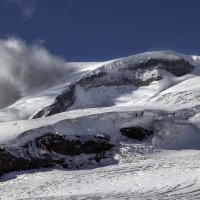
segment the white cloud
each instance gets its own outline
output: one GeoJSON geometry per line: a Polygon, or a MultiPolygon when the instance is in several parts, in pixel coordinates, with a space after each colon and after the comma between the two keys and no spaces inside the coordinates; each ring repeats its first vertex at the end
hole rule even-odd
{"type": "Polygon", "coordinates": [[[50,87],[56,84],[61,81],[63,77],[73,70],[71,66],[66,63],[65,60],[57,56],[52,55],[50,52],[39,44],[28,45],[23,41],[19,39],[13,38],[9,38],[5,40],[0,38],[0,108],[5,107],[13,103],[18,99],[33,93],[50,87]]]}
{"type": "Polygon", "coordinates": [[[37,7],[37,0],[5,0],[8,2],[16,3],[21,11],[22,11],[23,16],[27,19],[31,18],[36,11],[37,7]]]}

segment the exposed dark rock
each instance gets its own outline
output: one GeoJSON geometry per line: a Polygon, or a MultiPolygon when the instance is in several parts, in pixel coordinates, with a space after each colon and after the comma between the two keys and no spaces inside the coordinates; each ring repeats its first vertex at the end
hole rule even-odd
{"type": "Polygon", "coordinates": [[[76,99],[75,93],[75,89],[76,85],[71,85],[68,90],[60,95],[58,95],[55,99],[55,100],[51,105],[46,107],[37,113],[32,117],[33,119],[38,118],[45,116],[49,116],[66,111],[67,109],[73,105],[76,99]]]}
{"type": "Polygon", "coordinates": [[[183,58],[175,60],[161,59],[160,59],[151,58],[146,61],[142,61],[136,64],[132,64],[128,65],[127,69],[130,70],[145,69],[149,69],[153,67],[157,67],[158,68],[163,69],[179,77],[185,75],[193,70],[194,67],[187,61],[184,59],[183,58]]]}
{"type": "Polygon", "coordinates": [[[146,86],[150,85],[153,81],[157,81],[162,79],[163,78],[159,76],[151,77],[150,78],[145,80],[140,80],[142,79],[132,77],[132,79],[126,78],[128,77],[119,76],[117,77],[111,81],[99,80],[98,82],[94,82],[84,86],[86,87],[84,88],[86,91],[92,88],[96,88],[104,86],[110,87],[115,86],[130,85],[138,87],[142,86],[146,86]]]}
{"type": "Polygon", "coordinates": [[[121,131],[123,135],[127,136],[129,138],[141,141],[141,140],[145,139],[149,136],[153,134],[153,131],[151,130],[147,130],[143,128],[138,126],[134,126],[134,127],[123,128],[119,130],[121,131]]]}
{"type": "Polygon", "coordinates": [[[85,77],[81,79],[77,82],[77,84],[83,87],[90,84],[94,83],[94,81],[98,79],[107,75],[107,73],[103,72],[99,72],[101,73],[93,74],[90,76],[85,77]]]}
{"type": "Polygon", "coordinates": [[[14,171],[23,170],[27,170],[42,167],[50,167],[60,162],[52,162],[52,160],[49,156],[49,159],[48,156],[41,158],[34,157],[30,158],[20,157],[13,154],[6,149],[4,152],[0,152],[0,176],[6,173],[14,171]]]}
{"type": "MultiPolygon", "coordinates": [[[[112,148],[112,145],[108,143],[109,141],[109,137],[104,136],[98,137],[100,136],[67,136],[55,134],[48,133],[38,138],[36,138],[35,143],[36,141],[36,146],[41,149],[46,150],[49,152],[54,152],[59,154],[64,155],[74,156],[79,155],[82,153],[88,154],[97,153],[108,150],[112,148]]],[[[32,145],[30,141],[27,145],[32,145]]]]}
{"type": "Polygon", "coordinates": [[[0,146],[0,175],[10,172],[20,170],[24,170],[37,168],[42,167],[50,167],[58,164],[66,168],[71,168],[78,167],[77,162],[74,166],[71,157],[77,156],[83,153],[86,154],[91,154],[91,160],[94,160],[98,162],[104,157],[104,153],[109,150],[114,146],[109,143],[110,138],[106,135],[86,136],[67,136],[50,133],[48,133],[28,142],[22,146],[18,147],[8,146],[0,146]]]}

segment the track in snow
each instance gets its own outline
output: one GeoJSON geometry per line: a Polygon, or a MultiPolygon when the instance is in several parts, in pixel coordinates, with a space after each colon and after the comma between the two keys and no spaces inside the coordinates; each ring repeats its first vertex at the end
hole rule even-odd
{"type": "Polygon", "coordinates": [[[132,163],[127,163],[87,170],[74,171],[54,169],[51,171],[31,171],[27,173],[23,172],[11,173],[3,177],[4,182],[0,182],[0,195],[1,199],[43,199],[47,200],[54,199],[75,199],[79,200],[86,199],[157,199],[200,199],[200,151],[193,151],[185,150],[183,151],[167,152],[154,154],[143,160],[136,160],[132,163]],[[14,175],[16,178],[12,179],[14,175]]]}

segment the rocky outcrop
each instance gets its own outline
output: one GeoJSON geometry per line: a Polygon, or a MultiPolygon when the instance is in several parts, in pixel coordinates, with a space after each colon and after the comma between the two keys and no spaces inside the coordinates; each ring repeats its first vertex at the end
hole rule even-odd
{"type": "Polygon", "coordinates": [[[140,141],[145,139],[152,135],[153,135],[153,131],[151,130],[147,130],[143,128],[138,126],[133,126],[135,127],[129,127],[120,129],[121,133],[127,137],[133,139],[138,140],[140,141]]]}
{"type": "Polygon", "coordinates": [[[53,152],[62,155],[75,156],[79,155],[83,153],[87,154],[100,153],[100,152],[108,150],[112,148],[112,145],[108,143],[110,138],[106,135],[82,136],[67,136],[56,134],[48,133],[44,135],[35,139],[35,141],[28,142],[27,144],[23,146],[23,149],[30,149],[27,147],[31,146],[36,145],[37,148],[41,149],[46,152],[53,152]]]}
{"type": "MultiPolygon", "coordinates": [[[[37,157],[27,158],[20,156],[15,155],[13,152],[15,150],[10,151],[9,149],[1,147],[0,156],[0,176],[6,173],[21,170],[27,170],[42,167],[50,167],[56,164],[57,163],[59,163],[59,160],[55,161],[57,162],[52,162],[52,160],[50,156],[45,156],[41,158],[37,157]]],[[[19,148],[18,151],[20,151],[19,148]]]]}
{"type": "Polygon", "coordinates": [[[31,118],[35,119],[33,118],[39,118],[45,116],[49,116],[66,111],[69,107],[73,105],[76,99],[75,92],[75,87],[77,87],[73,84],[68,88],[66,92],[64,92],[56,97],[54,102],[50,105],[46,107],[37,113],[31,118]]]}
{"type": "Polygon", "coordinates": [[[180,59],[173,60],[163,59],[159,59],[151,58],[145,61],[142,61],[136,64],[129,64],[126,69],[130,70],[145,69],[149,69],[155,67],[159,69],[163,69],[169,72],[178,77],[185,75],[188,73],[190,73],[194,68],[189,62],[182,58],[180,59]]]}
{"type": "Polygon", "coordinates": [[[76,163],[73,163],[73,159],[82,154],[87,154],[90,161],[94,161],[98,162],[104,158],[104,153],[109,150],[114,146],[109,143],[110,138],[106,135],[82,136],[68,136],[50,133],[47,133],[30,141],[21,146],[17,147],[9,146],[0,146],[0,175],[10,172],[20,170],[24,170],[37,168],[42,167],[50,167],[56,165],[60,165],[66,168],[76,168],[80,166],[76,163]]]}

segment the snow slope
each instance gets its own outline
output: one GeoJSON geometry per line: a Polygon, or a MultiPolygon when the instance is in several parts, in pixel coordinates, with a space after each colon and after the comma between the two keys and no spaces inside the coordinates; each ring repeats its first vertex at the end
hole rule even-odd
{"type": "Polygon", "coordinates": [[[200,199],[200,167],[200,155],[198,151],[190,151],[192,150],[176,152],[172,151],[151,155],[147,158],[143,159],[136,159],[131,163],[124,163],[117,165],[87,170],[71,171],[59,169],[22,171],[8,174],[2,177],[0,193],[1,198],[6,200],[11,199],[41,199],[50,200],[54,199],[58,200],[65,199],[75,200],[90,199],[104,199],[108,200],[113,199],[137,199],[141,200],[154,199],[172,200],[181,199],[200,199]]]}
{"type": "Polygon", "coordinates": [[[38,92],[37,93],[23,98],[17,101],[12,105],[11,105],[6,108],[0,110],[0,121],[8,121],[20,119],[27,119],[31,117],[35,112],[41,109],[47,105],[53,102],[56,96],[62,92],[67,85],[71,82],[76,80],[80,78],[82,74],[86,73],[91,70],[91,65],[93,70],[94,69],[98,67],[102,64],[96,63],[69,63],[70,66],[74,67],[75,70],[63,78],[63,80],[59,81],[64,83],[57,86],[44,91],[38,92]]]}
{"type": "Polygon", "coordinates": [[[200,86],[199,82],[200,68],[200,58],[196,56],[188,56],[171,51],[159,51],[155,52],[148,52],[101,63],[69,63],[77,69],[64,78],[58,86],[23,98],[7,108],[0,110],[0,167],[5,168],[9,162],[18,167],[0,171],[3,174],[16,170],[32,169],[45,166],[50,167],[49,162],[73,170],[71,171],[60,169],[14,172],[1,176],[0,193],[3,199],[23,199],[27,198],[36,199],[114,199],[118,198],[123,199],[198,199],[200,188],[199,166],[200,146],[200,86]],[[131,127],[135,132],[150,131],[152,135],[147,135],[141,140],[130,138],[122,130],[131,127]],[[95,144],[96,148],[87,148],[88,144],[95,144]],[[72,146],[73,152],[66,148],[66,144],[72,146]],[[32,187],[26,186],[30,179],[32,187]],[[29,167],[19,168],[20,165],[29,167]],[[85,170],[75,171],[80,168],[85,170]]]}
{"type": "MultiPolygon", "coordinates": [[[[136,105],[140,106],[146,104],[152,106],[157,99],[153,100],[156,95],[170,87],[174,86],[178,83],[190,80],[190,79],[199,75],[199,61],[198,57],[187,56],[173,52],[167,52],[149,52],[115,60],[101,63],[70,63],[70,66],[74,65],[76,70],[63,79],[63,83],[58,86],[32,95],[19,100],[14,104],[4,109],[0,110],[0,121],[7,121],[21,119],[28,119],[40,110],[53,102],[56,96],[63,93],[73,83],[85,78],[93,76],[102,73],[108,73],[108,75],[97,81],[101,81],[98,86],[98,88],[89,88],[77,87],[76,92],[77,100],[73,108],[69,108],[71,109],[97,107],[104,107],[128,105],[136,105]],[[156,65],[154,67],[150,67],[146,70],[142,69],[135,71],[133,66],[143,62],[147,62],[151,59],[159,59],[164,59],[175,60],[183,58],[195,67],[192,73],[179,77],[174,76],[170,73],[161,69],[156,65]],[[143,81],[144,83],[141,87],[137,87],[129,82],[136,80],[143,81]],[[162,80],[153,82],[149,85],[145,85],[145,82],[150,80],[153,78],[158,79],[162,76],[162,80]],[[102,84],[102,82],[115,82],[112,87],[107,87],[102,84]],[[116,84],[116,80],[121,81],[122,85],[116,84]],[[129,79],[128,83],[124,83],[124,78],[129,79]],[[131,72],[127,69],[132,67],[131,72]]],[[[168,102],[161,101],[160,105],[168,104],[168,102]]]]}

